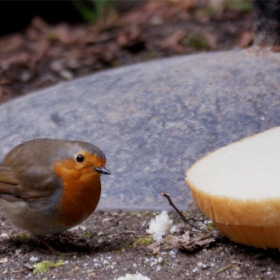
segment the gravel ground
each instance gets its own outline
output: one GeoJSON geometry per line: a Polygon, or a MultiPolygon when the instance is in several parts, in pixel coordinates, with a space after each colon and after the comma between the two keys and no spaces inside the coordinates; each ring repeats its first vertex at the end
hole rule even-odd
{"type": "MultiPolygon", "coordinates": [[[[64,237],[47,238],[47,243],[58,251],[54,254],[47,250],[45,246],[34,237],[26,233],[13,228],[3,215],[1,216],[0,257],[0,279],[24,279],[28,278],[43,279],[116,279],[127,274],[139,273],[152,279],[278,279],[280,255],[277,250],[261,250],[235,244],[224,237],[215,235],[215,241],[208,246],[199,246],[191,252],[169,246],[164,242],[160,246],[158,252],[153,253],[148,247],[153,242],[151,236],[145,232],[152,218],[159,214],[158,212],[134,212],[112,211],[106,212],[98,210],[90,218],[71,232],[71,240],[64,237]],[[41,264],[45,261],[49,261],[53,265],[57,263],[57,267],[48,268],[41,264]]],[[[200,228],[205,228],[212,234],[216,233],[207,219],[197,209],[183,213],[200,228]]],[[[176,213],[170,211],[169,215],[178,230],[168,237],[165,241],[173,236],[179,236],[191,229],[181,223],[183,222],[176,213]]],[[[194,236],[201,236],[201,232],[193,231],[194,236]]]]}

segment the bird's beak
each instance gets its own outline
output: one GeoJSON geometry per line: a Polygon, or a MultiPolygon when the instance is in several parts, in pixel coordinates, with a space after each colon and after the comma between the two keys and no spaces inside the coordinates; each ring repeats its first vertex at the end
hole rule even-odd
{"type": "Polygon", "coordinates": [[[107,175],[111,175],[111,172],[107,169],[104,167],[101,166],[99,167],[94,168],[94,170],[102,174],[107,175]]]}

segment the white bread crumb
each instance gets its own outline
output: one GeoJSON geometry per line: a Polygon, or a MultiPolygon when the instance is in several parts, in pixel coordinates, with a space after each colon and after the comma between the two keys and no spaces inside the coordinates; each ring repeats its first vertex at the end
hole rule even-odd
{"type": "Polygon", "coordinates": [[[161,241],[163,236],[168,232],[171,227],[173,223],[173,220],[170,219],[167,213],[167,211],[162,211],[162,213],[156,216],[154,220],[153,218],[150,223],[149,229],[147,229],[147,233],[152,234],[153,236],[153,240],[160,244],[161,241]]]}

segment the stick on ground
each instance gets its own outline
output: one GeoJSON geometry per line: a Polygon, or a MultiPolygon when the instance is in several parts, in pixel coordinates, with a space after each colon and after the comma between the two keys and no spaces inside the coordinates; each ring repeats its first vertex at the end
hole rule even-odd
{"type": "Polygon", "coordinates": [[[190,223],[180,211],[174,204],[169,195],[163,192],[163,193],[160,194],[165,197],[166,197],[169,202],[169,203],[180,216],[184,222],[190,226],[191,227],[203,232],[205,232],[204,230],[190,223]]]}

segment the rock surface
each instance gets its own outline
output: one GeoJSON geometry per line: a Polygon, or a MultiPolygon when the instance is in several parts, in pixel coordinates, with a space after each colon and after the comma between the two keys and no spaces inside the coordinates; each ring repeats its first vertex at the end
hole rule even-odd
{"type": "Polygon", "coordinates": [[[103,191],[99,208],[128,208],[135,209],[168,208],[168,202],[160,196],[160,192],[168,192],[178,207],[186,208],[190,198],[189,191],[184,182],[185,172],[195,161],[210,152],[222,146],[250,135],[280,125],[280,101],[279,97],[280,79],[280,54],[254,49],[244,51],[230,51],[177,57],[139,64],[103,72],[54,86],[13,100],[0,106],[0,160],[14,146],[29,139],[45,137],[80,140],[90,142],[101,148],[107,156],[107,166],[113,175],[103,177],[103,191]]]}

